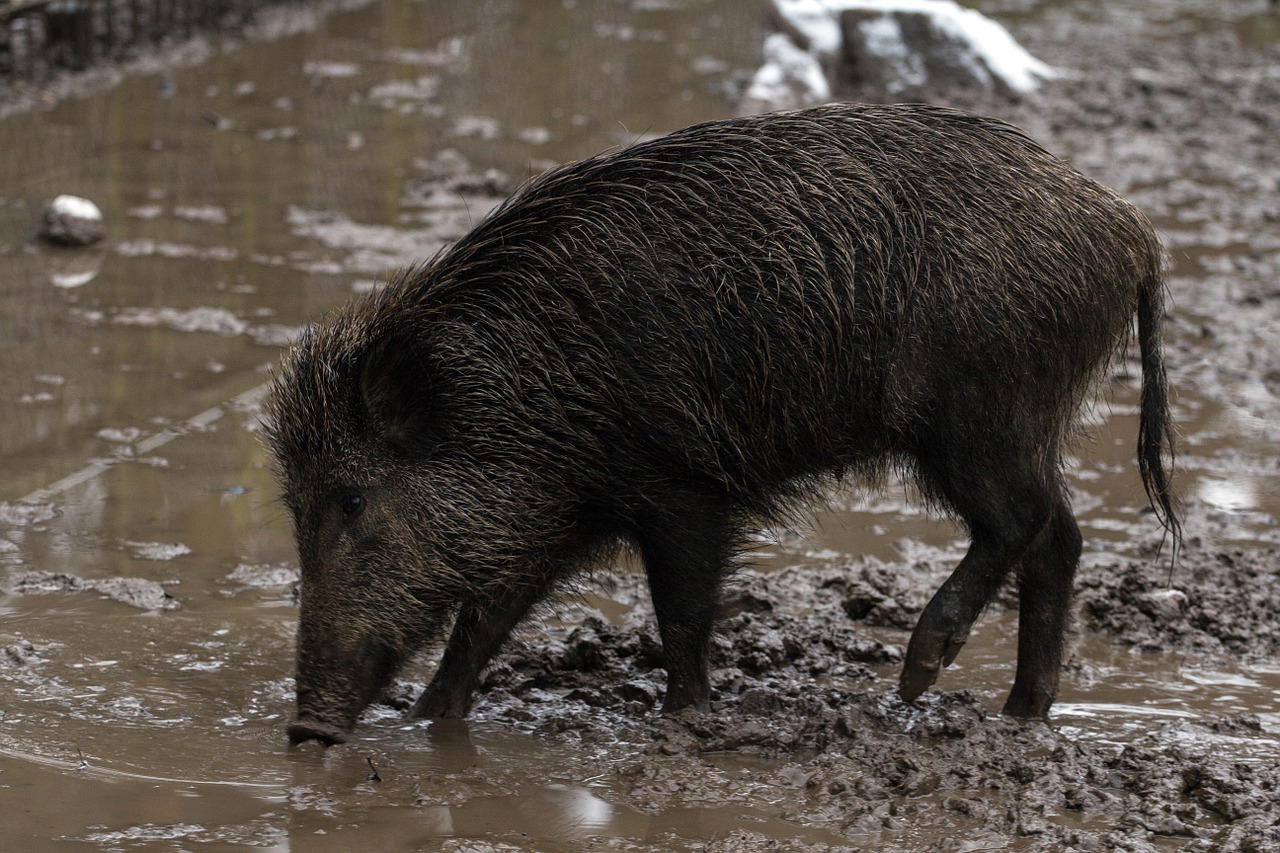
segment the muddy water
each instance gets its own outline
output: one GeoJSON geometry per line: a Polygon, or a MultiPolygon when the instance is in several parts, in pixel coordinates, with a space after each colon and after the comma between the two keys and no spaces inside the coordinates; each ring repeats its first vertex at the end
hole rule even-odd
{"type": "MultiPolygon", "coordinates": [[[[703,758],[722,794],[644,800],[611,767],[645,751],[635,734],[547,736],[545,722],[496,702],[465,725],[404,724],[395,708],[372,709],[352,745],[328,751],[286,749],[282,730],[292,702],[295,558],[256,434],[256,397],[282,341],[308,319],[457,237],[515,183],[546,165],[735,111],[735,97],[756,58],[760,19],[730,2],[671,2],[423,3],[383,0],[292,23],[285,12],[275,39],[207,42],[200,65],[128,78],[118,86],[0,120],[0,381],[0,563],[9,580],[0,600],[0,848],[94,848],[430,849],[482,838],[517,849],[687,848],[745,830],[789,844],[937,849],[956,825],[935,822],[876,836],[810,815],[748,783],[786,769],[777,749],[712,753],[703,758]],[[30,241],[41,201],[65,191],[95,199],[107,216],[110,246],[57,252],[30,241]]],[[[1269,322],[1235,309],[1253,279],[1236,273],[1280,246],[1275,221],[1241,235],[1222,234],[1197,200],[1211,191],[1141,174],[1065,132],[1057,146],[1145,202],[1175,250],[1177,315],[1171,337],[1183,447],[1181,485],[1193,508],[1195,540],[1254,550],[1274,543],[1280,500],[1269,322]]],[[[1082,630],[1053,720],[1059,736],[1102,748],[1134,743],[1159,727],[1170,738],[1259,765],[1280,758],[1280,668],[1274,659],[1140,651],[1082,630]],[[1253,714],[1257,726],[1205,728],[1192,722],[1253,714]]],[[[922,596],[964,547],[952,524],[925,516],[897,486],[880,495],[840,493],[809,529],[763,532],[755,563],[768,572],[835,570],[862,554],[895,566],[925,566],[922,596]]],[[[1133,468],[1135,380],[1119,375],[1105,387],[1071,482],[1087,542],[1086,571],[1118,556],[1148,563],[1158,537],[1133,468]]],[[[993,610],[939,688],[972,691],[979,706],[997,710],[1012,678],[1013,615],[993,610]]],[[[623,625],[645,606],[626,577],[615,591],[596,592],[533,627],[528,646],[566,638],[593,613],[623,625]]],[[[886,649],[884,661],[816,677],[821,685],[887,695],[906,634],[889,619],[857,630],[886,649]]],[[[1108,25],[1106,7],[1080,2],[1074,12],[1006,3],[1056,63],[1054,35],[1108,25]]],[[[1273,31],[1250,15],[1222,24],[1176,4],[1152,3],[1155,33],[1171,45],[1187,31],[1224,28],[1265,45],[1273,31]]],[[[428,660],[405,677],[421,685],[428,660]]]]}

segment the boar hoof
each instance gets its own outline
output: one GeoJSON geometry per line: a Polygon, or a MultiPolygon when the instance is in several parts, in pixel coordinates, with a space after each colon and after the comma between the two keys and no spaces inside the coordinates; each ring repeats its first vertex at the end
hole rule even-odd
{"type": "Polygon", "coordinates": [[[317,740],[325,747],[345,742],[348,734],[339,728],[310,719],[303,718],[291,723],[287,728],[288,736],[291,744],[296,746],[311,740],[317,740]]]}
{"type": "Polygon", "coordinates": [[[442,688],[433,683],[427,687],[417,700],[408,713],[407,719],[464,719],[470,710],[470,690],[466,692],[442,688]]]}
{"type": "Polygon", "coordinates": [[[1015,683],[1015,687],[1011,692],[1002,711],[1004,715],[1027,720],[1047,720],[1056,695],[1056,677],[1050,685],[1044,685],[1028,690],[1015,683]]]}
{"type": "Polygon", "coordinates": [[[700,713],[707,713],[710,709],[710,689],[705,683],[695,686],[691,686],[681,683],[673,683],[668,685],[668,690],[662,703],[661,711],[665,714],[676,714],[688,708],[700,713]]]}
{"type": "Polygon", "coordinates": [[[927,609],[915,630],[908,645],[906,658],[900,678],[899,694],[906,702],[912,702],[935,683],[941,669],[951,665],[968,638],[970,628],[967,624],[961,628],[951,630],[941,629],[925,624],[930,614],[927,609]]]}
{"type": "Polygon", "coordinates": [[[910,662],[904,668],[901,674],[898,691],[900,697],[908,703],[913,702],[935,682],[941,667],[936,666],[912,666],[910,662]]]}

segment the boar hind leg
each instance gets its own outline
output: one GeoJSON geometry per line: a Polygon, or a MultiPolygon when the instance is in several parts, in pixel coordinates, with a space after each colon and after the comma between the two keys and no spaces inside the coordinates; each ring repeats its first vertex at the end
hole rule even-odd
{"type": "Polygon", "coordinates": [[[1004,713],[1020,717],[1046,717],[1056,695],[1074,577],[1082,547],[1081,535],[1066,498],[1062,496],[1055,507],[1054,515],[1020,562],[1018,656],[1015,683],[1004,707],[1004,713]]]}
{"type": "Polygon", "coordinates": [[[515,627],[524,617],[540,596],[536,594],[522,594],[506,599],[481,603],[471,602],[464,604],[459,613],[439,666],[431,682],[409,711],[408,718],[464,718],[470,709],[474,693],[484,669],[515,627]]]}
{"type": "MultiPolygon", "coordinates": [[[[915,699],[936,680],[940,669],[954,661],[979,614],[995,596],[1003,582],[1058,514],[1062,495],[1052,476],[1041,476],[1019,460],[1036,458],[1037,454],[1008,453],[1015,445],[1008,444],[1003,457],[968,449],[956,455],[963,460],[982,460],[984,471],[965,470],[977,467],[966,461],[960,466],[953,460],[922,459],[924,476],[964,519],[970,528],[971,546],[962,561],[928,604],[911,636],[898,691],[907,702],[915,699]]],[[[1045,587],[1038,573],[1023,590],[1024,595],[1040,597],[1059,585],[1056,579],[1045,587]]]]}
{"type": "Polygon", "coordinates": [[[669,713],[688,707],[706,711],[709,706],[708,652],[722,582],[728,570],[733,552],[734,534],[730,515],[711,502],[688,501],[679,503],[679,510],[651,520],[641,529],[638,538],[663,647],[669,680],[662,710],[669,713]]]}

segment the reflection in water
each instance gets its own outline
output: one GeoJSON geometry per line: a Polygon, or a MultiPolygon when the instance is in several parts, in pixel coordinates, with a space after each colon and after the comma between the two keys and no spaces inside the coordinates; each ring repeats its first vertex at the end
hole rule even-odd
{"type": "Polygon", "coordinates": [[[501,832],[550,835],[563,840],[579,838],[598,833],[603,829],[611,829],[616,808],[584,789],[557,785],[522,793],[520,796],[490,801],[471,801],[459,807],[440,806],[423,808],[424,829],[429,835],[475,837],[501,832]]]}
{"type": "Polygon", "coordinates": [[[1226,510],[1258,509],[1258,492],[1255,484],[1251,479],[1239,478],[1228,481],[1214,479],[1210,477],[1202,477],[1196,484],[1196,496],[1207,504],[1226,510]]]}
{"type": "Polygon", "coordinates": [[[77,249],[73,250],[48,250],[44,252],[46,267],[46,273],[49,283],[56,287],[67,289],[82,287],[92,281],[97,277],[106,257],[106,252],[98,249],[77,249]]]}

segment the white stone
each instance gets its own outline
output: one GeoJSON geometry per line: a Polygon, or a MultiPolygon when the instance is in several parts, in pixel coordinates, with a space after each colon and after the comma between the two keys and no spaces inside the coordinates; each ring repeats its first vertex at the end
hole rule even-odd
{"type": "Polygon", "coordinates": [[[51,203],[49,208],[58,215],[76,219],[101,221],[103,217],[101,211],[94,202],[84,198],[66,194],[57,196],[51,203]]]}
{"type": "Polygon", "coordinates": [[[56,197],[44,207],[40,229],[40,237],[51,243],[67,246],[87,246],[102,240],[105,235],[103,216],[98,206],[88,199],[64,194],[56,197]]]}

